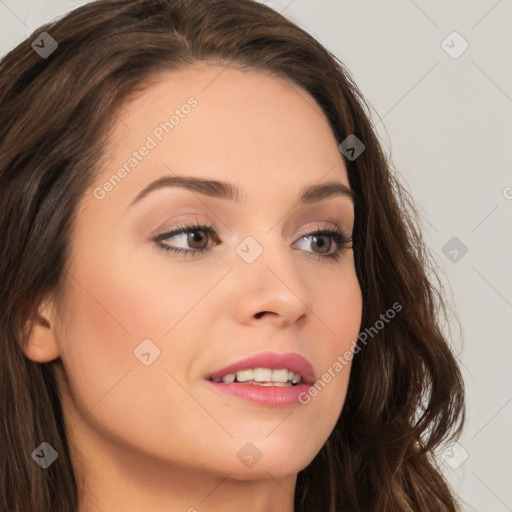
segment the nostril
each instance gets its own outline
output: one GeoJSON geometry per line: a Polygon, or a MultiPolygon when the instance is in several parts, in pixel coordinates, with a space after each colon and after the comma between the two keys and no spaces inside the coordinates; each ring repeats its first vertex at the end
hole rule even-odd
{"type": "Polygon", "coordinates": [[[259,319],[262,316],[266,313],[268,313],[267,311],[264,311],[260,312],[256,314],[255,313],[255,317],[259,319]]]}

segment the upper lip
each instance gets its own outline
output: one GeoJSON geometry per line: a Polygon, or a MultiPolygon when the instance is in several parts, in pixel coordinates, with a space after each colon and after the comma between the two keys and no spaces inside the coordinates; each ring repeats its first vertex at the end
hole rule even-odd
{"type": "Polygon", "coordinates": [[[293,353],[282,354],[270,352],[264,352],[236,362],[230,365],[215,371],[208,376],[209,379],[221,379],[224,375],[235,373],[239,371],[255,368],[282,369],[285,368],[301,375],[303,383],[312,384],[315,382],[315,373],[313,368],[309,361],[299,354],[293,353]]]}

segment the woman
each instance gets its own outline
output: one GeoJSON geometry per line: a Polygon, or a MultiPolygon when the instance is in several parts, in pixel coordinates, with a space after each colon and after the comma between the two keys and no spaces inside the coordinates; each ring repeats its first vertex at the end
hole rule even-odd
{"type": "Polygon", "coordinates": [[[434,275],[407,195],[395,179],[372,128],[363,97],[341,63],[308,34],[269,8],[250,0],[103,0],[82,6],[56,22],[44,26],[6,56],[0,64],[1,300],[1,510],[21,512],[167,510],[384,511],[456,511],[459,505],[435,462],[434,449],[459,435],[465,413],[462,377],[437,319],[444,300],[426,274],[434,275]]]}

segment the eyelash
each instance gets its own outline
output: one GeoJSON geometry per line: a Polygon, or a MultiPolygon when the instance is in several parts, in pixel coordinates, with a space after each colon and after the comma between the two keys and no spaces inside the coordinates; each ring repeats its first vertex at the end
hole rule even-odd
{"type": "MultiPolygon", "coordinates": [[[[212,236],[216,237],[217,233],[211,224],[189,223],[178,223],[173,230],[159,235],[153,239],[160,248],[170,253],[180,253],[193,256],[204,253],[210,250],[208,247],[201,249],[185,249],[166,245],[159,242],[180,234],[186,234],[197,231],[201,231],[208,235],[209,239],[212,236]]],[[[348,237],[340,227],[322,229],[318,226],[317,230],[309,230],[301,235],[299,239],[315,236],[329,236],[335,241],[337,248],[334,253],[326,255],[311,253],[311,257],[320,261],[327,259],[338,260],[343,249],[352,249],[352,237],[348,237]]]]}

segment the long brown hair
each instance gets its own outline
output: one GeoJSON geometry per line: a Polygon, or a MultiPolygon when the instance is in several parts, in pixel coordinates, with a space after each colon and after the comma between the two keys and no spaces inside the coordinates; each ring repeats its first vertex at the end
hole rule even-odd
{"type": "Polygon", "coordinates": [[[251,0],[102,0],[86,4],[53,23],[45,24],[0,61],[0,344],[0,512],[77,512],[80,498],[69,452],[52,362],[41,364],[29,360],[22,351],[39,303],[46,293],[60,290],[65,276],[70,236],[79,200],[99,171],[107,137],[115,123],[117,110],[137,92],[142,91],[156,74],[181,69],[204,60],[274,73],[309,92],[322,108],[339,143],[354,133],[366,148],[357,159],[345,158],[350,185],[357,197],[353,235],[356,269],[363,295],[362,329],[372,326],[396,302],[403,309],[367,343],[359,343],[353,362],[346,400],[335,429],[312,463],[298,474],[295,496],[295,511],[428,512],[460,510],[433,456],[435,447],[459,435],[464,419],[464,390],[462,377],[438,318],[445,308],[440,284],[418,228],[419,224],[408,194],[399,183],[371,125],[368,106],[344,65],[307,33],[270,8],[251,0]],[[30,454],[44,440],[58,452],[58,461],[42,472],[30,454]],[[52,54],[42,57],[30,44],[45,31],[59,44],[52,54]]]}

